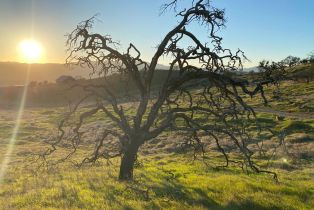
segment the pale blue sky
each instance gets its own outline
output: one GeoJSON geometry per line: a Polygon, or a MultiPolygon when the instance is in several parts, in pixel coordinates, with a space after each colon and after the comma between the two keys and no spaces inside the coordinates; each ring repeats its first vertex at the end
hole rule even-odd
{"type": "MultiPolygon", "coordinates": [[[[115,40],[119,40],[122,45],[120,49],[124,50],[129,42],[133,43],[142,51],[145,60],[149,60],[155,47],[166,33],[176,24],[177,20],[171,11],[159,17],[159,8],[166,0],[61,0],[0,0],[0,32],[1,36],[0,43],[0,61],[18,61],[16,47],[19,41],[31,37],[41,42],[45,50],[44,62],[64,62],[65,54],[65,34],[73,29],[77,23],[90,17],[99,12],[99,18],[102,22],[96,24],[94,31],[105,34],[110,34],[115,40]]],[[[247,66],[253,66],[263,59],[279,60],[289,55],[304,57],[314,49],[314,1],[308,0],[215,0],[211,3],[216,7],[226,9],[227,27],[219,33],[224,37],[223,46],[234,49],[241,48],[251,61],[247,66]]],[[[189,5],[191,1],[187,0],[181,0],[181,5],[189,5]]],[[[197,30],[195,32],[204,38],[204,33],[197,30]]]]}

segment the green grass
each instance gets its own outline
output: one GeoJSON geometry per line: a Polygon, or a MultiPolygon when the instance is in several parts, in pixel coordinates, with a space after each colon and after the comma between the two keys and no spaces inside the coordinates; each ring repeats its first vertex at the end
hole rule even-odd
{"type": "Polygon", "coordinates": [[[294,133],[298,133],[303,132],[308,134],[313,133],[314,133],[314,127],[305,122],[300,121],[296,121],[288,119],[289,120],[285,120],[279,127],[279,128],[281,131],[285,130],[289,134],[294,133]]]}
{"type": "MultiPolygon", "coordinates": [[[[32,152],[42,151],[47,147],[42,142],[50,135],[56,131],[56,125],[61,118],[60,114],[66,109],[60,108],[36,108],[26,109],[10,164],[4,180],[0,187],[0,209],[166,209],[284,209],[313,209],[314,203],[314,180],[313,159],[307,158],[313,146],[314,119],[293,119],[288,117],[281,121],[277,121],[272,113],[257,113],[259,124],[279,132],[286,131],[289,136],[288,149],[302,152],[303,157],[297,160],[280,154],[271,160],[271,170],[277,172],[279,179],[279,183],[275,183],[270,175],[252,173],[247,175],[236,165],[223,170],[218,170],[212,167],[222,163],[221,155],[210,149],[208,153],[207,166],[200,160],[193,161],[193,155],[189,153],[180,154],[157,148],[155,153],[141,154],[139,158],[140,163],[135,170],[135,182],[121,182],[117,181],[119,159],[114,159],[110,165],[105,161],[101,161],[92,166],[84,166],[78,169],[67,162],[49,170],[38,170],[35,164],[29,162],[28,155],[32,152]],[[294,138],[293,134],[305,134],[294,138]]],[[[0,162],[2,159],[13,128],[16,115],[14,110],[0,111],[0,162]]],[[[292,84],[283,84],[284,97],[309,104],[313,103],[306,97],[314,93],[313,83],[292,84]]],[[[287,103],[289,107],[283,108],[287,102],[280,102],[272,101],[271,108],[282,110],[291,110],[296,113],[301,112],[296,103],[287,103]]],[[[269,133],[256,133],[255,136],[265,140],[265,146],[275,142],[269,133]]],[[[98,113],[86,122],[93,123],[104,118],[102,113],[98,113]]],[[[262,166],[267,166],[267,159],[260,158],[257,163],[262,166]]],[[[65,155],[65,151],[60,151],[57,156],[65,155]]],[[[161,139],[171,134],[165,133],[161,139]]],[[[259,104],[253,98],[252,103],[259,104]]],[[[310,109],[306,114],[313,114],[310,109]]],[[[80,154],[88,152],[80,150],[80,154]]],[[[131,108],[125,111],[131,113],[131,108]]],[[[87,145],[82,148],[87,150],[87,145]]],[[[108,119],[104,123],[109,124],[108,119]]],[[[155,141],[159,143],[168,143],[155,141]]]]}
{"type": "MultiPolygon", "coordinates": [[[[213,167],[209,167],[199,160],[193,161],[192,154],[185,154],[163,153],[152,155],[141,155],[139,160],[140,164],[135,170],[135,181],[127,183],[117,181],[119,159],[113,160],[110,166],[104,160],[92,166],[84,166],[78,169],[67,162],[49,170],[39,170],[28,162],[23,151],[39,151],[44,149],[43,145],[33,139],[25,144],[19,144],[19,138],[9,170],[0,189],[0,209],[164,209],[282,209],[310,209],[314,204],[314,172],[309,164],[292,170],[285,170],[284,164],[280,158],[273,166],[278,166],[271,169],[277,172],[279,176],[279,184],[275,183],[269,175],[261,174],[245,174],[236,165],[223,170],[218,170],[213,167]],[[148,188],[148,198],[144,193],[148,188]]],[[[218,165],[221,161],[214,152],[210,152],[208,160],[210,166],[218,165]]],[[[47,124],[43,124],[47,130],[52,128],[47,124]]],[[[27,132],[22,135],[32,135],[27,132]]]]}
{"type": "Polygon", "coordinates": [[[56,169],[49,172],[45,171],[40,173],[34,174],[12,167],[5,181],[4,185],[0,190],[0,209],[41,209],[45,208],[54,209],[160,209],[164,208],[175,209],[310,209],[314,204],[314,192],[313,171],[306,169],[290,172],[282,170],[278,171],[280,175],[280,183],[276,184],[268,175],[245,175],[236,168],[219,171],[207,167],[199,161],[192,161],[190,156],[166,155],[158,156],[142,157],[142,165],[135,170],[135,181],[130,183],[122,183],[117,181],[116,163],[112,166],[107,166],[104,162],[92,167],[75,168],[69,167],[56,169]],[[148,198],[142,191],[148,190],[148,198]]]}

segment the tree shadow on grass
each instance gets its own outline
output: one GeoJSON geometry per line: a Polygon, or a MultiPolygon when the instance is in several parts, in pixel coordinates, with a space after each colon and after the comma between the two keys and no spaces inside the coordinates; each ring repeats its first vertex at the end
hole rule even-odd
{"type": "MultiPolygon", "coordinates": [[[[218,191],[208,188],[205,191],[199,188],[191,187],[187,187],[175,181],[166,181],[166,179],[164,184],[156,186],[152,189],[157,197],[164,197],[170,200],[176,201],[191,206],[191,210],[194,207],[202,207],[207,209],[224,210],[252,210],[250,209],[259,210],[265,210],[270,208],[262,205],[251,200],[242,200],[238,202],[232,201],[225,205],[221,205],[208,195],[209,191],[216,193],[222,193],[218,191]]],[[[281,209],[275,206],[271,209],[281,209]]]]}
{"type": "Polygon", "coordinates": [[[209,207],[215,209],[221,209],[221,207],[217,202],[212,199],[208,197],[206,193],[199,189],[187,188],[184,186],[178,183],[173,182],[165,181],[165,183],[161,185],[156,186],[151,190],[155,193],[156,197],[162,197],[175,201],[187,204],[191,206],[198,206],[209,207]]]}
{"type": "Polygon", "coordinates": [[[248,200],[240,201],[242,202],[237,202],[231,201],[233,202],[228,203],[228,205],[220,209],[229,210],[271,210],[269,209],[274,210],[284,209],[276,206],[267,207],[263,206],[260,204],[247,199],[248,200]]]}

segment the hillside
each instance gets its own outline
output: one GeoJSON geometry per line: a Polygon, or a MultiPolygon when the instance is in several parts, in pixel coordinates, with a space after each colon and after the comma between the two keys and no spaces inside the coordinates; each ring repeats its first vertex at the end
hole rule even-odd
{"type": "MultiPolygon", "coordinates": [[[[73,66],[69,67],[64,64],[52,63],[47,63],[43,64],[30,64],[30,81],[34,81],[41,82],[45,81],[50,82],[54,82],[59,76],[64,75],[69,75],[74,77],[78,77],[89,78],[91,72],[88,68],[84,68],[79,66],[73,66]]],[[[7,86],[15,86],[24,85],[26,76],[27,69],[29,64],[12,62],[0,62],[0,75],[1,73],[0,82],[0,87],[7,86]]],[[[158,64],[158,69],[166,69],[168,66],[158,64]]]]}
{"type": "MultiPolygon", "coordinates": [[[[51,81],[51,83],[32,86],[29,87],[27,102],[27,106],[55,106],[66,105],[69,101],[73,101],[77,100],[77,96],[81,96],[85,94],[82,88],[76,88],[69,90],[69,87],[75,84],[83,85],[90,84],[102,84],[102,78],[85,79],[77,80],[76,82],[68,84],[55,84],[54,80],[61,75],[84,76],[88,78],[89,74],[88,70],[80,68],[73,69],[71,70],[60,64],[35,64],[31,69],[31,77],[30,81],[38,81],[43,82],[44,80],[51,81]]],[[[0,106],[4,107],[18,105],[20,102],[20,95],[22,93],[26,71],[21,68],[27,68],[26,64],[17,64],[13,65],[12,63],[7,65],[5,76],[0,78],[0,85],[3,80],[8,80],[8,78],[16,76],[19,80],[10,80],[16,85],[15,86],[10,86],[0,87],[0,106]],[[23,71],[23,74],[18,73],[23,71]],[[17,87],[16,84],[21,85],[17,87]]],[[[287,80],[304,81],[314,81],[314,65],[300,65],[287,70],[287,80]]],[[[126,81],[124,78],[117,75],[111,75],[108,79],[110,82],[112,90],[118,93],[121,99],[125,100],[124,98],[128,95],[135,95],[136,88],[131,83],[126,94],[124,86],[126,81]]],[[[158,88],[167,76],[167,71],[161,70],[156,70],[153,80],[152,88],[156,90],[153,94],[158,93],[158,88]]],[[[258,73],[250,73],[244,72],[240,74],[234,74],[233,76],[240,78],[252,80],[260,74],[258,73]]],[[[0,66],[5,67],[4,63],[0,64],[0,66]]],[[[165,68],[166,66],[159,65],[160,67],[165,68]]],[[[267,90],[271,94],[272,89],[267,90]]],[[[300,84],[294,86],[304,86],[300,84]]],[[[289,85],[287,85],[287,90],[289,89],[289,85]]],[[[286,107],[290,107],[288,103],[286,107]]]]}
{"type": "MultiPolygon", "coordinates": [[[[279,183],[274,182],[268,174],[245,174],[237,164],[232,164],[227,168],[218,168],[225,163],[213,139],[201,138],[206,145],[206,155],[203,160],[201,150],[193,159],[193,148],[183,147],[188,136],[167,131],[141,147],[135,171],[135,182],[119,182],[116,178],[120,159],[103,160],[78,168],[69,161],[47,170],[38,166],[42,162],[32,156],[33,152],[38,153],[45,151],[48,147],[45,141],[57,133],[57,125],[66,109],[59,107],[46,108],[40,107],[26,109],[21,122],[21,126],[7,174],[0,189],[0,209],[156,209],[224,209],[228,210],[275,209],[312,209],[314,190],[313,180],[314,128],[313,109],[307,108],[300,109],[298,103],[302,102],[309,106],[314,106],[310,98],[314,96],[314,82],[307,83],[286,81],[280,88],[283,94],[281,100],[270,100],[270,105],[267,110],[257,110],[258,122],[266,128],[271,128],[277,133],[286,133],[285,142],[281,145],[277,137],[265,131],[261,133],[255,130],[252,134],[256,140],[248,146],[255,151],[259,166],[276,172],[279,177],[279,183]],[[285,118],[281,121],[276,118],[277,113],[272,110],[278,110],[285,114],[285,118]],[[267,156],[258,152],[258,145],[263,147],[267,156]],[[286,103],[289,102],[289,109],[285,111],[286,103]]],[[[87,119],[86,129],[89,133],[73,159],[80,162],[82,154],[87,155],[94,149],[89,145],[93,137],[94,128],[106,127],[114,130],[114,126],[103,113],[98,113],[94,116],[87,119]]],[[[4,157],[16,116],[15,110],[9,109],[0,109],[0,159],[4,157]]],[[[42,97],[52,102],[54,98],[43,90],[42,97]]],[[[50,91],[54,88],[60,88],[59,93],[63,87],[51,84],[46,86],[50,91]]],[[[225,142],[232,155],[237,156],[235,150],[225,142]]],[[[251,103],[257,106],[261,106],[261,102],[254,98],[251,103]]],[[[271,86],[267,90],[267,96],[271,98],[273,90],[271,86]]],[[[55,158],[63,157],[66,151],[58,152],[55,158]]],[[[161,70],[159,77],[159,82],[163,75],[161,70]]],[[[88,111],[84,107],[82,111],[88,111]]]]}
{"type": "MultiPolygon", "coordinates": [[[[274,96],[275,86],[264,87],[269,104],[266,108],[259,97],[243,98],[256,109],[259,124],[265,128],[261,134],[252,127],[253,140],[248,146],[255,152],[258,166],[276,172],[279,177],[279,183],[274,182],[268,174],[245,174],[235,163],[226,168],[218,168],[225,163],[212,138],[202,137],[206,152],[204,160],[200,151],[196,152],[196,158],[193,159],[193,148],[184,147],[187,136],[182,133],[174,133],[167,131],[144,145],[140,150],[136,167],[134,182],[119,182],[116,178],[120,159],[101,160],[90,166],[76,167],[69,161],[47,170],[39,167],[40,161],[34,161],[33,152],[40,153],[49,148],[45,142],[57,133],[57,125],[66,110],[61,106],[85,93],[79,88],[69,90],[70,84],[48,84],[29,87],[27,107],[24,113],[8,172],[0,189],[0,209],[40,209],[44,208],[59,209],[178,209],[274,209],[310,209],[314,205],[313,200],[314,121],[313,114],[314,82],[295,81],[289,80],[282,82],[279,88],[281,95],[279,99],[274,96]],[[278,137],[280,133],[285,135],[281,144],[278,137]],[[274,130],[275,135],[270,134],[266,128],[274,130]],[[260,145],[264,153],[259,150],[260,145]]],[[[19,100],[22,87],[1,87],[0,92],[0,155],[0,160],[4,156],[16,115],[15,109],[1,109],[4,103],[12,102],[6,105],[19,105],[19,100]]],[[[115,130],[114,126],[102,112],[85,120],[87,134],[83,144],[72,159],[79,162],[82,154],[88,155],[93,149],[90,144],[93,139],[94,128],[104,127],[115,130]]],[[[135,103],[124,95],[123,89],[124,79],[115,75],[110,75],[111,89],[119,93],[120,99],[125,99],[124,103],[132,107],[135,103]]],[[[153,89],[158,87],[165,78],[167,72],[159,69],[154,76],[153,89]]],[[[289,72],[290,77],[296,72],[312,72],[312,67],[303,68],[299,66],[289,72]]],[[[76,81],[82,85],[89,83],[100,84],[102,79],[76,81]]],[[[224,145],[230,150],[232,157],[237,157],[236,150],[225,140],[224,145]]],[[[61,150],[54,158],[63,157],[66,151],[61,150]]],[[[131,83],[129,90],[131,95],[134,88],[131,83]]],[[[87,111],[89,107],[85,106],[81,111],[87,111]]],[[[250,74],[244,74],[240,77],[245,77],[250,74]]]]}
{"type": "MultiPolygon", "coordinates": [[[[75,77],[78,76],[85,77],[87,78],[89,73],[88,70],[78,67],[67,68],[64,64],[50,63],[45,64],[31,64],[30,71],[30,81],[35,81],[42,82],[44,81],[53,82],[61,75],[70,75],[75,77]]],[[[26,76],[27,69],[29,64],[22,63],[8,62],[0,62],[0,75],[1,73],[0,82],[0,86],[24,85],[26,76]]]]}
{"type": "MultiPolygon", "coordinates": [[[[80,96],[83,96],[87,93],[80,87],[71,88],[72,86],[77,85],[84,85],[91,84],[96,85],[102,84],[104,78],[93,78],[91,79],[80,79],[73,82],[61,84],[52,83],[44,84],[29,85],[26,105],[38,107],[39,106],[60,106],[67,105],[70,101],[72,102],[78,100],[80,96]]],[[[125,99],[128,94],[134,96],[137,90],[132,83],[132,81],[127,82],[123,76],[115,75],[110,75],[108,79],[111,88],[113,92],[116,92],[120,99],[124,101],[130,99],[125,99]],[[127,93],[124,85],[128,83],[127,93]]],[[[0,107],[12,107],[19,105],[22,92],[25,86],[21,85],[19,86],[10,86],[0,87],[0,107]]],[[[157,70],[155,73],[152,85],[153,91],[155,88],[158,92],[158,88],[162,81],[164,81],[167,75],[167,72],[163,70],[157,70]]]]}
{"type": "Polygon", "coordinates": [[[301,80],[309,81],[313,81],[314,79],[314,64],[305,64],[301,65],[298,65],[289,69],[290,77],[293,78],[301,80]]]}

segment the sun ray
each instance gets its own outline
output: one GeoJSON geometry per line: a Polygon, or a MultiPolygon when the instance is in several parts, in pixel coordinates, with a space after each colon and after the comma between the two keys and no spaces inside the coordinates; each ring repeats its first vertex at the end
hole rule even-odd
{"type": "Polygon", "coordinates": [[[22,117],[24,112],[25,104],[27,96],[28,87],[29,81],[29,77],[31,65],[28,65],[27,70],[26,78],[25,79],[25,83],[21,100],[18,112],[17,117],[13,131],[7,147],[7,150],[2,161],[0,168],[0,189],[5,175],[7,171],[8,166],[11,159],[12,153],[13,152],[16,140],[20,126],[22,117]]]}

